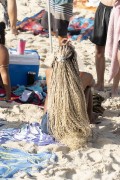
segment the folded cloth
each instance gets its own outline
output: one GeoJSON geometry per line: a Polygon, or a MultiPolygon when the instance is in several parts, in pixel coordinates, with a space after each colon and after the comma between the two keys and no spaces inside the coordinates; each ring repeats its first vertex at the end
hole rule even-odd
{"type": "Polygon", "coordinates": [[[119,64],[117,56],[118,48],[118,43],[120,39],[120,1],[117,1],[115,4],[111,13],[108,29],[106,45],[105,52],[105,57],[110,59],[111,61],[110,75],[109,82],[116,76],[119,70],[120,65],[119,64]]]}
{"type": "Polygon", "coordinates": [[[34,123],[26,124],[23,125],[19,128],[9,128],[5,129],[3,127],[1,131],[0,129],[0,144],[3,144],[7,142],[8,141],[25,141],[29,143],[30,142],[31,142],[39,146],[43,146],[51,144],[56,144],[54,137],[51,136],[51,135],[43,133],[41,127],[41,123],[36,122],[32,122],[34,123]]]}
{"type": "Polygon", "coordinates": [[[24,91],[26,87],[23,85],[22,86],[18,85],[18,88],[13,91],[12,93],[17,96],[21,96],[24,91]]]}

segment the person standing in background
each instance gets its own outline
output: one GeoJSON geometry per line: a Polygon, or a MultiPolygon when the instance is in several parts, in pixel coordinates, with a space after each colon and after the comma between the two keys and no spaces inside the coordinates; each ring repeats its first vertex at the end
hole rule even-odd
{"type": "Polygon", "coordinates": [[[111,13],[110,20],[108,28],[107,40],[106,42],[105,55],[107,58],[111,60],[110,77],[109,81],[111,81],[113,79],[112,93],[112,97],[118,96],[119,95],[118,91],[118,87],[120,79],[120,0],[116,0],[115,4],[111,13]]]}
{"type": "Polygon", "coordinates": [[[9,20],[10,22],[10,26],[12,34],[13,34],[17,35],[18,33],[17,28],[16,30],[17,15],[17,9],[16,0],[0,0],[0,2],[2,5],[4,9],[4,20],[6,25],[9,26],[9,20]]]}
{"type": "MultiPolygon", "coordinates": [[[[73,11],[73,0],[50,0],[50,10],[51,22],[51,26],[52,34],[56,36],[57,38],[58,36],[59,45],[61,45],[62,40],[67,37],[67,31],[69,23],[70,17],[74,14],[72,13],[73,11]]],[[[48,12],[46,11],[42,19],[42,22],[41,23],[44,29],[48,29],[48,12]]]]}
{"type": "Polygon", "coordinates": [[[95,86],[95,89],[99,91],[103,91],[104,89],[104,81],[105,63],[105,49],[107,34],[108,27],[109,21],[110,16],[112,8],[113,8],[113,3],[114,5],[115,0],[101,0],[99,5],[95,14],[94,28],[93,33],[90,39],[93,44],[94,42],[95,46],[95,63],[97,75],[97,82],[95,86]]]}

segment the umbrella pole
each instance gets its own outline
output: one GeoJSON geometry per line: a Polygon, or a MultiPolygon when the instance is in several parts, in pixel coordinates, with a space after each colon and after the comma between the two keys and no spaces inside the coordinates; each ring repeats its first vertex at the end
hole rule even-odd
{"type": "Polygon", "coordinates": [[[52,54],[53,51],[52,40],[51,27],[51,23],[50,10],[50,0],[47,0],[48,10],[48,23],[49,29],[49,33],[50,47],[50,51],[52,54]]]}

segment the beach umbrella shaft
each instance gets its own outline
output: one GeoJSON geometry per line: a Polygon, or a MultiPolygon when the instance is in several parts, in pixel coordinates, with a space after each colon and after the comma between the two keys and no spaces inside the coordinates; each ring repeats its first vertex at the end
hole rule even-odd
{"type": "Polygon", "coordinates": [[[52,44],[52,40],[51,27],[51,23],[50,10],[50,0],[47,0],[48,12],[48,25],[49,29],[48,27],[49,31],[49,35],[50,45],[50,50],[52,53],[53,49],[52,44]]]}

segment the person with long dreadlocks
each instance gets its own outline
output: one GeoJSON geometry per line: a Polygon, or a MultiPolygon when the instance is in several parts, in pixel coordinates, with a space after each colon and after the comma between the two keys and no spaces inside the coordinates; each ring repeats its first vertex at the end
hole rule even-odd
{"type": "Polygon", "coordinates": [[[9,64],[9,56],[7,48],[3,45],[5,45],[5,24],[4,22],[0,22],[0,74],[1,84],[4,88],[6,92],[6,96],[5,100],[10,100],[11,98],[11,88],[9,74],[8,68],[9,64]]]}
{"type": "MultiPolygon", "coordinates": [[[[50,14],[52,35],[53,35],[57,37],[59,42],[59,45],[61,45],[62,40],[67,37],[67,33],[68,29],[69,21],[73,14],[73,0],[50,0],[50,14]]],[[[48,14],[47,10],[46,10],[41,22],[41,23],[43,27],[43,28],[48,30],[48,14]]]]}
{"type": "MultiPolygon", "coordinates": [[[[46,75],[48,91],[48,99],[46,99],[46,102],[47,108],[45,108],[45,112],[47,109],[47,113],[43,118],[41,124],[41,128],[44,133],[48,133],[54,135],[55,139],[67,145],[72,149],[76,149],[80,148],[82,144],[84,144],[87,140],[90,134],[91,134],[89,117],[88,117],[86,101],[84,93],[84,87],[86,87],[86,83],[83,85],[81,80],[86,75],[82,75],[82,78],[80,76],[80,74],[77,62],[77,56],[75,51],[72,45],[66,43],[60,47],[54,58],[52,69],[47,69],[46,71],[46,75]]],[[[91,83],[92,84],[93,83],[93,79],[92,78],[91,83]]]]}
{"type": "MultiPolygon", "coordinates": [[[[89,118],[91,124],[94,124],[95,123],[95,119],[96,119],[98,115],[95,113],[93,113],[93,101],[92,101],[93,99],[91,90],[91,86],[92,88],[95,84],[95,79],[94,81],[93,77],[90,73],[81,71],[80,70],[79,74],[83,88],[86,100],[87,106],[87,111],[89,118]]],[[[48,68],[46,71],[46,75],[47,87],[49,90],[49,86],[51,79],[53,69],[52,68],[48,68]]],[[[46,99],[44,108],[44,112],[48,111],[47,110],[47,97],[46,99]]],[[[70,42],[68,41],[70,40],[64,39],[63,39],[62,44],[63,46],[65,41],[65,44],[70,42]]]]}

